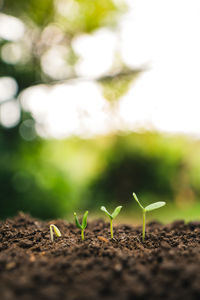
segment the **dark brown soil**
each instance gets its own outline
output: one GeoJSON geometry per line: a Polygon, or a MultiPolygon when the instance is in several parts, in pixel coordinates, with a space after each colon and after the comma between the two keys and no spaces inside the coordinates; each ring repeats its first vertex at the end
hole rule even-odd
{"type": "Polygon", "coordinates": [[[58,226],[62,233],[62,237],[57,239],[52,243],[49,238],[49,223],[40,221],[23,214],[20,214],[14,218],[0,223],[0,300],[7,300],[17,299],[24,300],[42,299],[47,300],[62,300],[67,299],[71,300],[102,299],[106,300],[111,299],[147,299],[155,300],[160,299],[189,299],[200,299],[200,222],[186,224],[181,220],[165,226],[155,222],[149,223],[147,227],[147,238],[144,244],[141,240],[141,227],[133,227],[126,225],[121,225],[114,227],[115,240],[109,240],[109,224],[100,220],[89,223],[85,233],[85,241],[81,242],[80,231],[72,224],[68,224],[64,221],[58,220],[52,222],[58,226]]]}

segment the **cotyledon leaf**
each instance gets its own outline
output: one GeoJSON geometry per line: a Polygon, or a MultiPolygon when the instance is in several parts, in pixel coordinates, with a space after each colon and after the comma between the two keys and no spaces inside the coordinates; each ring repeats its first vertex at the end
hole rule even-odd
{"type": "Polygon", "coordinates": [[[55,234],[57,237],[61,237],[61,233],[57,226],[56,226],[53,224],[51,224],[50,227],[50,236],[52,243],[54,239],[54,234],[55,232],[55,234]],[[52,232],[54,231],[54,233],[52,232]]]}
{"type": "Polygon", "coordinates": [[[101,210],[107,214],[109,218],[113,219],[111,218],[113,218],[111,214],[109,213],[105,207],[106,206],[101,206],[101,210]]]}
{"type": "Polygon", "coordinates": [[[54,231],[57,237],[60,237],[61,235],[61,233],[57,226],[54,225],[54,227],[53,225],[54,231]]]}
{"type": "Polygon", "coordinates": [[[135,193],[133,193],[133,196],[136,201],[143,210],[144,210],[144,207],[142,206],[135,193]]]}
{"type": "Polygon", "coordinates": [[[76,225],[79,229],[82,229],[82,227],[79,222],[77,216],[78,215],[74,212],[75,221],[76,225]]]}
{"type": "Polygon", "coordinates": [[[116,207],[111,216],[112,216],[113,219],[115,219],[120,212],[120,211],[122,207],[123,206],[120,206],[116,207]]]}
{"type": "Polygon", "coordinates": [[[159,201],[161,202],[157,202],[149,205],[145,207],[145,211],[151,211],[159,208],[167,204],[165,203],[167,202],[159,201]]]}
{"type": "Polygon", "coordinates": [[[82,221],[82,229],[85,229],[87,225],[87,220],[88,212],[87,210],[84,214],[82,221]]]}

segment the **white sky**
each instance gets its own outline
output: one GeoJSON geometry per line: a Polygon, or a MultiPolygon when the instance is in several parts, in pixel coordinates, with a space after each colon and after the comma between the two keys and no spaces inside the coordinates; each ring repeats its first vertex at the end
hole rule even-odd
{"type": "Polygon", "coordinates": [[[200,123],[199,119],[200,99],[200,0],[169,0],[165,1],[159,0],[135,0],[128,3],[132,4],[132,9],[122,24],[122,47],[123,58],[126,63],[131,66],[137,66],[146,62],[150,68],[148,72],[143,73],[126,97],[122,100],[123,116],[127,115],[130,122],[132,118],[131,113],[135,110],[135,117],[139,121],[147,121],[158,129],[171,132],[175,132],[194,133],[200,135],[200,123]],[[132,105],[132,111],[127,109],[132,105]]]}
{"type": "MultiPolygon", "coordinates": [[[[97,77],[107,73],[113,62],[115,51],[120,48],[125,63],[131,67],[148,66],[148,71],[144,72],[132,86],[128,93],[120,100],[118,108],[119,119],[114,118],[109,112],[107,103],[101,94],[99,86],[92,82],[81,82],[77,84],[59,85],[54,88],[49,89],[43,86],[31,88],[25,91],[22,96],[23,107],[31,112],[38,122],[37,129],[42,136],[49,136],[61,138],[76,134],[84,136],[92,136],[96,134],[103,134],[111,130],[124,129],[150,128],[168,132],[194,134],[200,137],[200,120],[199,116],[200,104],[200,0],[127,0],[131,10],[121,19],[117,33],[104,29],[99,30],[91,35],[84,35],[73,41],[73,47],[81,57],[76,69],[80,76],[91,77],[97,77]]],[[[48,61],[48,55],[42,60],[49,70],[56,69],[55,61],[50,65],[52,59],[48,61]]]]}

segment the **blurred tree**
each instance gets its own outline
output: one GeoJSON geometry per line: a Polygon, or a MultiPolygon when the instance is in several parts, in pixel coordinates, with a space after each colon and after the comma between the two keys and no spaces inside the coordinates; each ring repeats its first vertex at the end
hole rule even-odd
{"type": "MultiPolygon", "coordinates": [[[[17,106],[21,103],[16,100],[19,94],[26,88],[40,83],[51,84],[77,77],[75,66],[79,58],[72,45],[73,38],[81,34],[90,33],[102,27],[116,28],[120,16],[126,9],[124,1],[104,0],[32,0],[26,1],[2,0],[0,4],[1,11],[0,16],[2,26],[0,32],[0,79],[7,77],[14,80],[8,82],[7,90],[16,85],[11,94],[6,98],[0,97],[0,107],[2,111],[4,103],[14,99],[17,106]],[[62,57],[63,66],[58,69],[49,69],[45,58],[56,49],[56,54],[51,58],[62,57]]],[[[57,217],[63,214],[70,207],[70,203],[75,201],[76,193],[71,194],[73,184],[70,182],[70,177],[57,166],[45,163],[45,158],[40,156],[44,143],[37,135],[34,128],[35,124],[32,116],[24,112],[20,107],[21,112],[19,120],[9,129],[1,125],[0,132],[0,167],[0,184],[2,208],[0,212],[0,216],[4,217],[14,214],[18,210],[29,211],[33,214],[42,217],[57,217]]]]}
{"type": "MultiPolygon", "coordinates": [[[[74,66],[77,61],[78,57],[72,46],[72,40],[77,36],[84,33],[91,33],[101,27],[108,27],[113,28],[117,26],[117,22],[120,16],[126,9],[125,3],[111,0],[44,0],[40,1],[34,0],[27,1],[21,0],[17,1],[7,0],[3,2],[1,10],[4,14],[17,18],[16,20],[20,20],[24,27],[24,34],[18,39],[9,40],[2,39],[0,45],[0,51],[1,55],[0,64],[0,76],[10,76],[15,78],[19,87],[19,92],[25,88],[38,83],[52,83],[52,80],[68,79],[76,76],[74,66]],[[65,52],[65,71],[62,76],[54,71],[53,75],[47,72],[42,62],[43,56],[49,52],[55,45],[59,52],[65,52]],[[14,60],[16,51],[20,52],[18,59],[14,60]]],[[[7,21],[9,27],[9,17],[7,21]]]]}
{"type": "MultiPolygon", "coordinates": [[[[77,205],[81,208],[95,207],[106,202],[128,202],[133,191],[137,193],[159,198],[174,198],[180,202],[183,196],[179,189],[185,190],[191,199],[200,194],[199,187],[200,162],[192,161],[193,150],[184,153],[182,149],[187,148],[188,142],[178,143],[177,139],[172,141],[155,134],[136,134],[124,136],[110,136],[104,139],[85,140],[75,139],[64,141],[47,141],[38,137],[35,128],[35,121],[33,116],[23,111],[18,97],[20,93],[29,87],[40,83],[49,86],[72,79],[81,80],[94,80],[100,84],[104,98],[108,100],[111,112],[116,113],[117,102],[128,90],[132,82],[143,69],[134,70],[127,67],[124,63],[117,48],[114,62],[107,74],[96,78],[80,78],[76,68],[80,58],[73,43],[76,38],[84,34],[92,34],[100,28],[108,28],[117,34],[117,26],[121,15],[128,9],[122,0],[0,0],[0,24],[5,24],[0,26],[0,135],[0,179],[1,201],[0,218],[15,214],[19,210],[30,211],[33,215],[45,218],[54,218],[63,216],[77,205]],[[16,122],[11,125],[6,126],[2,116],[3,110],[6,117],[12,117],[15,111],[16,122]],[[5,105],[8,101],[14,110],[9,113],[5,105]],[[59,58],[59,64],[58,69],[54,63],[59,58]],[[16,111],[17,107],[21,110],[18,116],[16,111]]],[[[200,150],[197,147],[195,154],[200,150]]]]}

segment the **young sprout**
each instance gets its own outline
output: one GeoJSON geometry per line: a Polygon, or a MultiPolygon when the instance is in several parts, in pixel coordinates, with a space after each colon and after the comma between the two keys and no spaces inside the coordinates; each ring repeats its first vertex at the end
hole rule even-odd
{"type": "Polygon", "coordinates": [[[123,206],[120,206],[116,207],[112,214],[110,214],[104,206],[101,206],[101,210],[110,218],[110,232],[112,240],[113,238],[113,219],[115,219],[120,212],[120,211],[122,207],[123,206]]]}
{"type": "Polygon", "coordinates": [[[86,211],[83,216],[82,222],[82,226],[79,222],[77,216],[78,215],[74,212],[75,221],[76,225],[80,230],[81,228],[81,237],[83,241],[84,239],[84,231],[87,225],[87,221],[88,211],[86,211]]]}
{"type": "Polygon", "coordinates": [[[53,224],[51,224],[50,227],[50,236],[52,243],[54,240],[54,233],[57,237],[61,237],[61,233],[59,229],[53,224]]]}
{"type": "Polygon", "coordinates": [[[144,242],[145,238],[145,234],[146,220],[145,222],[146,218],[146,212],[154,210],[159,208],[167,204],[166,203],[166,202],[161,201],[159,202],[153,203],[145,207],[142,206],[137,197],[135,193],[133,193],[133,196],[134,198],[141,208],[143,213],[143,236],[142,234],[143,242],[144,242]]]}

